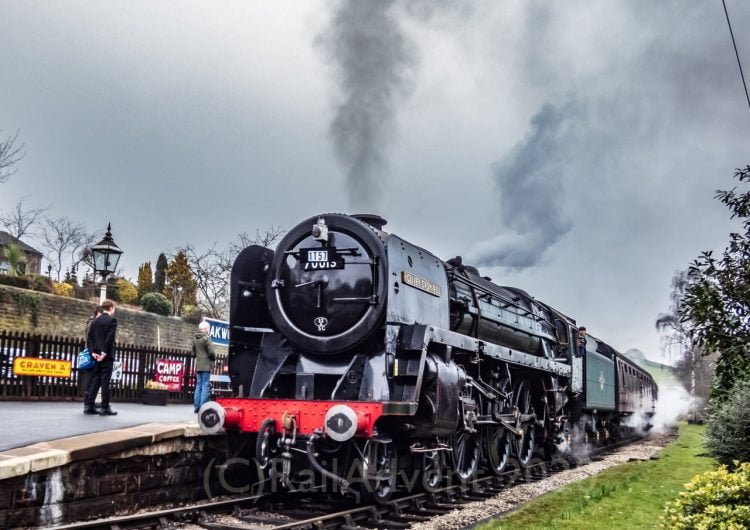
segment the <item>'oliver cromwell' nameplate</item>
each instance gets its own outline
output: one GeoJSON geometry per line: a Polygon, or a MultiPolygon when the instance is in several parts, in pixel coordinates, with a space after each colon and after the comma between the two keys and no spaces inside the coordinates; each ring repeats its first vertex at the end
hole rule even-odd
{"type": "Polygon", "coordinates": [[[406,271],[402,271],[402,282],[405,284],[437,297],[440,297],[442,293],[441,287],[419,276],[413,274],[406,271]]]}

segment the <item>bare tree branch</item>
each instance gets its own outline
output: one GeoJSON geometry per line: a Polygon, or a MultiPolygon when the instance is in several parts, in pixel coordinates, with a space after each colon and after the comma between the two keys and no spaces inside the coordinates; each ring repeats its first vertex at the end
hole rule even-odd
{"type": "Polygon", "coordinates": [[[257,228],[255,234],[252,238],[247,232],[238,234],[238,241],[230,243],[228,250],[232,255],[232,260],[246,247],[254,244],[269,248],[275,248],[275,244],[280,240],[285,231],[284,229],[273,225],[262,232],[257,228]]]}
{"type": "Polygon", "coordinates": [[[198,301],[201,308],[210,318],[222,319],[226,317],[228,302],[228,295],[229,275],[223,264],[225,260],[222,252],[217,250],[215,245],[203,252],[199,252],[191,245],[187,245],[184,249],[197,286],[198,294],[198,301]]]}
{"type": "Polygon", "coordinates": [[[24,201],[30,197],[27,195],[21,198],[9,212],[0,214],[0,226],[6,231],[18,239],[22,239],[24,235],[32,234],[32,228],[40,219],[49,208],[49,206],[42,208],[34,208],[24,209],[24,201]]]}
{"type": "Polygon", "coordinates": [[[0,183],[6,182],[10,177],[16,173],[18,168],[14,167],[25,155],[23,149],[26,144],[16,145],[20,131],[17,131],[14,136],[10,136],[5,140],[0,142],[0,183]]]}
{"type": "Polygon", "coordinates": [[[65,264],[65,259],[70,251],[74,257],[76,251],[81,249],[84,241],[89,237],[84,225],[73,221],[67,217],[64,216],[56,219],[45,218],[43,223],[42,238],[43,244],[48,252],[45,256],[52,265],[56,273],[57,282],[60,280],[60,274],[65,264]]]}
{"type": "Polygon", "coordinates": [[[183,249],[188,258],[189,265],[195,277],[198,293],[198,301],[202,311],[212,318],[223,319],[227,318],[229,302],[229,287],[231,268],[238,254],[245,248],[253,244],[257,244],[266,247],[273,247],[285,231],[281,228],[272,226],[264,231],[257,230],[253,238],[246,233],[238,234],[238,240],[230,243],[226,249],[217,248],[216,243],[205,251],[197,251],[192,245],[188,245],[183,249]]]}
{"type": "Polygon", "coordinates": [[[88,233],[84,227],[80,236],[71,246],[70,249],[71,268],[77,269],[80,264],[83,263],[89,265],[93,268],[93,263],[90,263],[89,255],[91,246],[94,245],[98,237],[96,233],[88,233]]]}

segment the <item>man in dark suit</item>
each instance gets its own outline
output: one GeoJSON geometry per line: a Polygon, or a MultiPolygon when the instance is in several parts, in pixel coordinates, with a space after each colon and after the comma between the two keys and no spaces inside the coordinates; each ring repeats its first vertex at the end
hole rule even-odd
{"type": "Polygon", "coordinates": [[[90,346],[92,354],[96,364],[84,406],[84,414],[116,415],[118,413],[110,409],[110,391],[109,387],[114,362],[117,322],[114,317],[115,305],[111,300],[105,300],[102,304],[103,313],[91,323],[87,338],[87,342],[90,346]],[[102,403],[101,411],[97,411],[94,405],[95,399],[101,387],[102,403]]]}
{"type": "MultiPolygon", "coordinates": [[[[79,376],[83,382],[83,391],[84,403],[88,402],[88,389],[94,376],[94,367],[89,368],[89,369],[79,372],[79,376]]],[[[99,317],[103,312],[102,306],[97,306],[94,311],[94,313],[87,322],[84,335],[85,346],[89,352],[93,352],[93,349],[88,337],[91,326],[95,319],[99,317]]]]}

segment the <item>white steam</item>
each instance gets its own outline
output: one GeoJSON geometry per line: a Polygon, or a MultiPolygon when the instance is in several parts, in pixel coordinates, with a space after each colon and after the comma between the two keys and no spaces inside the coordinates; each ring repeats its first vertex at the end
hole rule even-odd
{"type": "Polygon", "coordinates": [[[697,404],[693,402],[693,399],[684,387],[678,383],[673,383],[668,386],[660,386],[655,414],[652,420],[653,426],[653,430],[657,432],[663,432],[674,425],[679,419],[686,419],[688,414],[697,404]]]}
{"type": "Polygon", "coordinates": [[[649,420],[643,413],[635,413],[626,420],[625,425],[634,429],[641,434],[647,434],[643,429],[648,422],[652,425],[648,433],[661,434],[666,432],[675,425],[677,421],[687,418],[691,410],[699,404],[697,399],[693,399],[683,386],[676,382],[661,382],[659,389],[658,399],[654,416],[649,420]]]}

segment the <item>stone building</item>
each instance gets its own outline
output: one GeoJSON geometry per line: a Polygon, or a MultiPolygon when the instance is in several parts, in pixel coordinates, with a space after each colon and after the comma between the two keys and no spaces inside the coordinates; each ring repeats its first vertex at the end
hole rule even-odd
{"type": "Polygon", "coordinates": [[[14,243],[20,246],[25,255],[25,274],[41,274],[41,262],[43,255],[42,253],[7,232],[0,231],[0,274],[4,274],[8,268],[8,264],[2,257],[2,251],[6,246],[14,243]]]}

